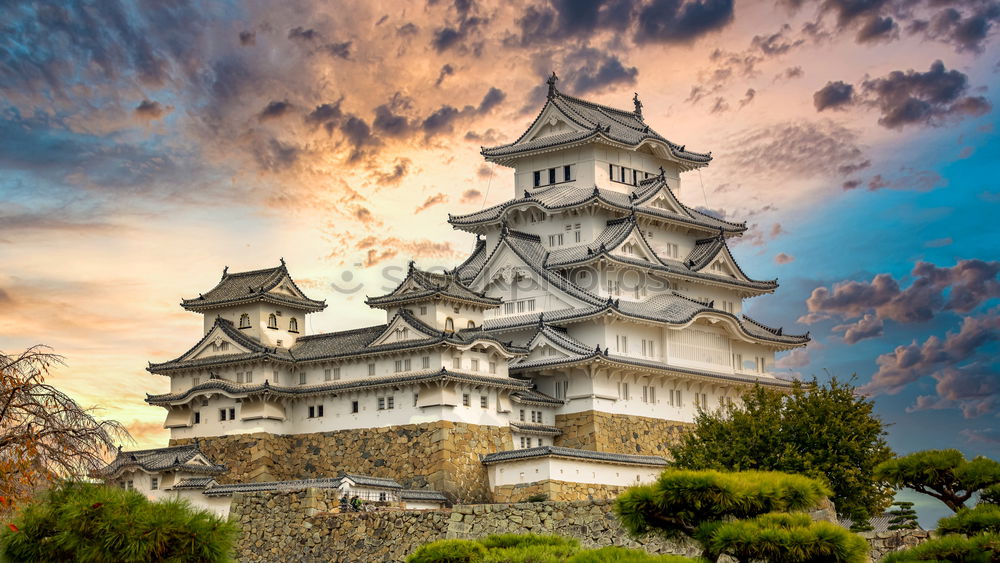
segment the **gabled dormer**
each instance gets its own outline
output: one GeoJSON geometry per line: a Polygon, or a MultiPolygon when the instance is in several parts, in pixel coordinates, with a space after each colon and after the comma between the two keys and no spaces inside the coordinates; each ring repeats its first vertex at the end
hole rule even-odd
{"type": "Polygon", "coordinates": [[[404,310],[435,330],[452,333],[460,330],[482,326],[484,311],[495,309],[501,305],[501,300],[487,296],[471,289],[463,283],[455,272],[444,272],[438,273],[419,270],[411,260],[406,276],[395,289],[388,294],[379,297],[367,298],[366,303],[371,307],[384,309],[390,320],[398,316],[404,310]]]}
{"type": "Polygon", "coordinates": [[[312,299],[306,296],[291,277],[282,258],[279,267],[244,272],[230,273],[226,267],[218,284],[210,290],[197,297],[183,300],[181,306],[187,310],[204,313],[204,329],[207,333],[211,328],[216,317],[227,319],[242,333],[268,346],[286,348],[291,346],[299,336],[306,334],[306,314],[323,310],[326,306],[325,302],[312,299]]]}
{"type": "Polygon", "coordinates": [[[657,133],[644,121],[641,104],[636,94],[633,111],[619,109],[566,95],[556,88],[557,78],[554,72],[548,80],[548,93],[546,103],[528,129],[514,143],[481,150],[486,160],[514,168],[516,193],[567,183],[629,193],[643,180],[657,175],[662,168],[669,178],[677,178],[680,172],[705,166],[711,161],[711,155],[687,151],[683,145],[676,145],[657,133]]]}
{"type": "MultiPolygon", "coordinates": [[[[765,283],[752,279],[743,272],[733,256],[726,242],[724,232],[716,236],[696,241],[694,248],[683,263],[690,271],[708,275],[731,279],[747,283],[765,283]]],[[[773,287],[777,287],[777,281],[765,282],[773,287]]]]}

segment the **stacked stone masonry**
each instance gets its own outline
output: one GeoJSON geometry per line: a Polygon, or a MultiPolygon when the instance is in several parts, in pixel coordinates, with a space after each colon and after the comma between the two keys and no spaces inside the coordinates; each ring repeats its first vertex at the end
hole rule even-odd
{"type": "Polygon", "coordinates": [[[563,433],[554,440],[556,445],[573,448],[628,454],[668,456],[668,447],[680,441],[682,434],[693,426],[693,424],[638,416],[621,415],[591,410],[572,414],[556,415],[555,424],[563,433]]]}
{"type": "MultiPolygon", "coordinates": [[[[450,510],[412,511],[388,508],[373,512],[336,513],[339,502],[336,491],[319,489],[234,494],[230,517],[239,523],[242,532],[236,546],[235,558],[244,563],[302,562],[402,561],[420,545],[445,538],[470,539],[505,533],[553,534],[578,539],[583,547],[593,548],[611,545],[640,549],[656,554],[665,553],[693,556],[698,554],[697,546],[688,542],[675,542],[653,537],[636,540],[628,537],[613,513],[611,500],[501,504],[456,505],[450,510]]],[[[878,561],[888,552],[925,541],[929,533],[924,531],[905,530],[898,532],[866,536],[871,544],[873,561],[878,561]]],[[[831,505],[813,514],[813,518],[830,520],[831,505]]]]}
{"type": "MultiPolygon", "coordinates": [[[[512,440],[509,428],[437,421],[420,424],[293,435],[251,434],[201,438],[199,442],[203,452],[211,459],[225,460],[229,471],[219,479],[225,482],[240,482],[305,479],[338,476],[346,472],[394,479],[409,488],[429,488],[443,492],[456,502],[488,502],[492,500],[486,471],[479,456],[510,449],[512,440]]],[[[188,444],[194,440],[171,440],[170,445],[188,444]]]]}
{"type": "Polygon", "coordinates": [[[546,480],[542,481],[513,485],[507,485],[495,487],[493,493],[493,501],[499,503],[524,502],[537,495],[545,495],[545,500],[558,501],[564,501],[614,499],[627,488],[623,486],[615,486],[554,480],[546,480]]]}

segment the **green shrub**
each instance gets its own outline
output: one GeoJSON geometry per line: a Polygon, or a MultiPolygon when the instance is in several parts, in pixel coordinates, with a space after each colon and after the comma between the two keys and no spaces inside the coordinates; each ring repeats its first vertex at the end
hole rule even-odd
{"type": "Polygon", "coordinates": [[[986,563],[1000,561],[1000,534],[985,534],[969,538],[959,535],[949,535],[930,540],[912,548],[888,554],[881,563],[907,563],[921,561],[950,562],[959,563],[986,563]]]}
{"type": "Polygon", "coordinates": [[[938,523],[938,532],[942,534],[954,534],[975,535],[986,532],[1000,533],[1000,506],[989,504],[981,504],[972,509],[962,509],[953,516],[942,518],[938,523]]]}
{"type": "Polygon", "coordinates": [[[579,544],[578,540],[552,535],[514,534],[502,534],[498,535],[493,535],[476,540],[481,544],[488,549],[519,547],[532,546],[553,546],[578,548],[579,544]]]}
{"type": "Polygon", "coordinates": [[[567,560],[567,563],[693,563],[703,560],[671,555],[652,555],[640,550],[630,549],[619,547],[605,547],[603,548],[583,551],[567,560]]]}
{"type": "Polygon", "coordinates": [[[772,513],[760,516],[752,520],[730,521],[713,526],[707,540],[711,551],[715,554],[727,554],[741,561],[766,561],[774,563],[864,563],[870,547],[864,539],[833,523],[813,521],[807,513],[791,514],[772,513]]]}
{"type": "Polygon", "coordinates": [[[454,540],[440,540],[421,546],[406,559],[407,563],[476,563],[484,561],[488,550],[482,544],[471,540],[454,540]]]}
{"type": "Polygon", "coordinates": [[[623,563],[696,563],[696,560],[675,556],[654,556],[641,551],[610,547],[594,550],[581,550],[577,540],[552,535],[506,534],[490,536],[476,540],[445,540],[429,543],[419,548],[406,559],[407,563],[464,563],[468,562],[497,563],[596,563],[600,562],[623,563]]]}
{"type": "Polygon", "coordinates": [[[194,561],[211,562],[228,561],[237,533],[236,525],[211,513],[193,509],[186,501],[174,499],[152,502],[138,492],[77,482],[66,482],[44,492],[21,510],[12,523],[14,528],[5,526],[0,532],[0,558],[12,562],[30,561],[127,562],[194,561]]]}
{"type": "Polygon", "coordinates": [[[530,503],[539,502],[544,502],[550,499],[547,493],[535,493],[526,498],[525,502],[532,502],[530,503]]]}

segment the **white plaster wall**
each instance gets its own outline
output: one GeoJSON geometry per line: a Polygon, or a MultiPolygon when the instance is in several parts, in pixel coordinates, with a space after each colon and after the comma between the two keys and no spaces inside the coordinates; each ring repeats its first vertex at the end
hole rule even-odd
{"type": "Polygon", "coordinates": [[[653,482],[663,471],[663,467],[569,459],[549,456],[488,465],[488,476],[491,487],[522,484],[548,480],[557,480],[570,482],[625,486],[649,483],[653,482]]]}

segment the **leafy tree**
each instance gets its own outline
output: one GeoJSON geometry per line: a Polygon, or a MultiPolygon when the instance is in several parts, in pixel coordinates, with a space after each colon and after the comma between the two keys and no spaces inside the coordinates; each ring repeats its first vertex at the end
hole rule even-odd
{"type": "Polygon", "coordinates": [[[662,555],[651,555],[642,551],[615,547],[608,547],[590,550],[581,549],[577,540],[550,535],[526,535],[506,534],[471,540],[440,540],[422,546],[407,558],[407,563],[597,563],[696,563],[696,561],[685,557],[662,555]]]}
{"type": "Polygon", "coordinates": [[[906,487],[940,500],[955,512],[965,508],[965,504],[973,495],[982,490],[1000,484],[1000,463],[985,457],[977,457],[969,462],[959,450],[950,449],[946,450],[926,450],[899,457],[883,462],[876,468],[875,477],[896,487],[906,487]]]}
{"type": "Polygon", "coordinates": [[[63,363],[62,357],[49,352],[43,347],[37,346],[15,355],[0,354],[0,499],[11,501],[25,498],[38,488],[62,477],[86,475],[89,471],[103,466],[105,457],[115,450],[115,444],[130,438],[125,428],[117,422],[96,420],[93,409],[83,408],[62,392],[44,381],[52,368],[63,363]]]}
{"type": "Polygon", "coordinates": [[[874,467],[893,456],[885,440],[886,433],[882,421],[873,414],[873,402],[855,393],[854,381],[843,382],[833,378],[822,385],[815,379],[807,385],[797,381],[788,393],[757,386],[742,397],[742,404],[736,403],[714,410],[701,410],[696,418],[694,429],[683,436],[679,444],[671,448],[676,467],[690,469],[710,469],[734,471],[763,470],[797,473],[825,480],[833,490],[832,498],[840,515],[858,522],[867,522],[871,514],[880,513],[891,501],[892,491],[874,478],[874,467]]]}
{"type": "Polygon", "coordinates": [[[125,563],[180,561],[227,562],[237,533],[236,525],[209,512],[192,509],[187,501],[174,499],[152,502],[136,491],[76,482],[65,482],[42,493],[32,502],[22,508],[14,521],[0,531],[0,559],[11,562],[66,561],[101,563],[121,562],[125,563]]]}
{"type": "Polygon", "coordinates": [[[901,501],[892,503],[898,508],[889,511],[890,518],[887,527],[889,530],[912,529],[916,529],[919,527],[916,520],[917,514],[913,507],[915,503],[901,501]]]}
{"type": "Polygon", "coordinates": [[[907,563],[921,561],[965,563],[988,563],[1000,561],[1000,534],[983,534],[970,538],[959,535],[949,535],[927,541],[912,548],[890,553],[882,559],[882,563],[907,563]]]}
{"type": "Polygon", "coordinates": [[[615,507],[624,528],[637,537],[655,532],[668,538],[689,537],[701,544],[705,558],[715,562],[723,555],[731,555],[741,561],[763,558],[769,561],[788,562],[846,562],[863,561],[868,549],[863,539],[835,525],[810,521],[809,515],[781,514],[785,512],[808,510],[817,506],[831,491],[820,481],[803,476],[776,472],[753,471],[734,473],[711,471],[666,470],[654,484],[632,487],[618,497],[615,507]]]}

